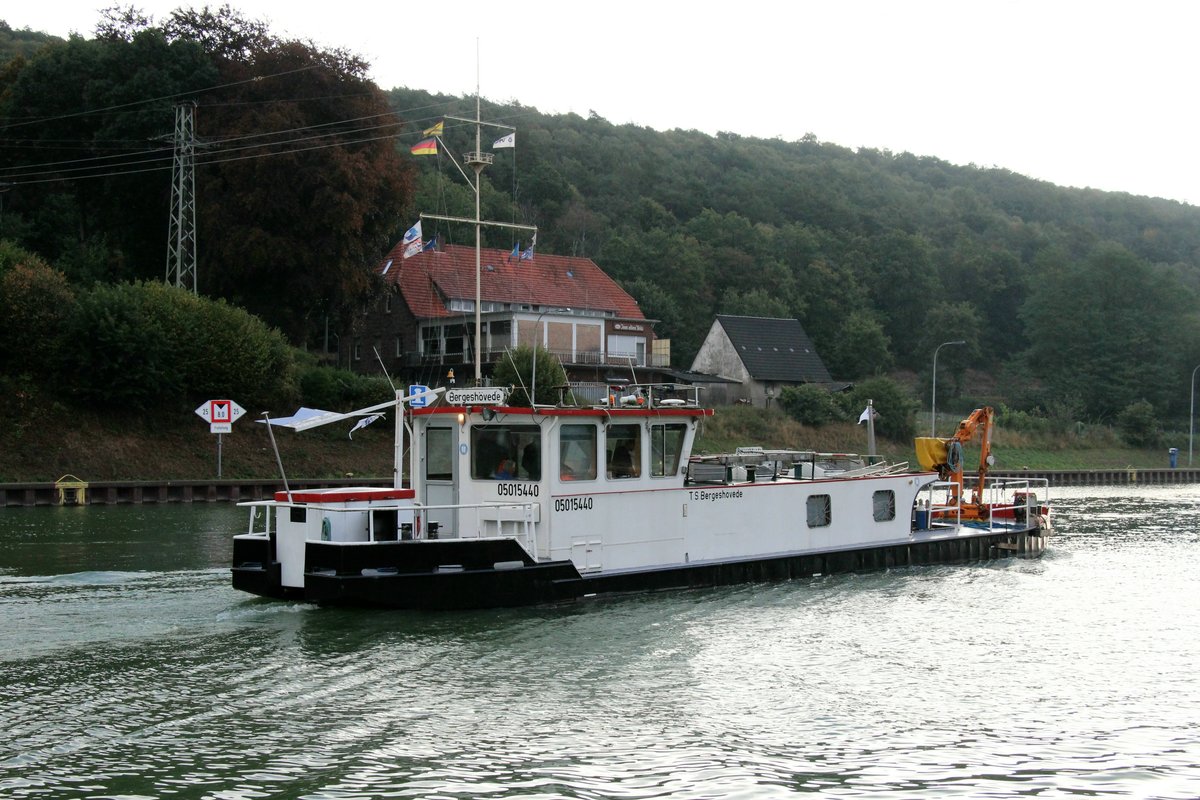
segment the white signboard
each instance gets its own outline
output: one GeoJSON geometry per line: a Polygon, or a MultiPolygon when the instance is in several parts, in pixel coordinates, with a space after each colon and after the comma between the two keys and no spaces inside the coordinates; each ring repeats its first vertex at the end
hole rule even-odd
{"type": "Polygon", "coordinates": [[[204,403],[195,410],[196,414],[210,423],[210,433],[230,433],[232,429],[232,423],[241,417],[245,410],[232,400],[211,400],[204,403]]]}
{"type": "Polygon", "coordinates": [[[409,405],[413,408],[422,408],[428,406],[430,400],[435,397],[428,386],[420,385],[410,385],[408,388],[408,393],[412,398],[409,405]]]}
{"type": "Polygon", "coordinates": [[[507,400],[507,389],[500,387],[477,387],[473,388],[449,389],[445,395],[447,402],[451,405],[503,405],[507,400]]]}

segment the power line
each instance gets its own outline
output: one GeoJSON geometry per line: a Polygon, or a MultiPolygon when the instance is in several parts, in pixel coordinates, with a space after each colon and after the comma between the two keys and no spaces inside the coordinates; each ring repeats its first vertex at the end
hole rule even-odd
{"type": "Polygon", "coordinates": [[[26,126],[41,123],[75,118],[92,114],[104,113],[142,105],[170,100],[176,100],[203,93],[297,73],[315,69],[321,65],[311,65],[264,76],[258,76],[238,81],[182,92],[94,109],[90,109],[56,116],[32,119],[20,122],[0,126],[0,130],[26,126]]]}

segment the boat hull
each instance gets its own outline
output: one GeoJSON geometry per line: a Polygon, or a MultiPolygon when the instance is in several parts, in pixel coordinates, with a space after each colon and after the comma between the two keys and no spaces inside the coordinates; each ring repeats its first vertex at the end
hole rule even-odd
{"type": "Polygon", "coordinates": [[[300,599],[320,604],[428,610],[508,607],[556,603],[603,595],[782,581],[832,574],[875,571],[908,566],[979,561],[1008,557],[1039,557],[1044,550],[1048,531],[1036,526],[998,530],[959,529],[951,533],[917,532],[908,541],[845,549],[838,549],[603,573],[581,574],[571,561],[533,562],[514,540],[460,540],[389,542],[350,546],[308,541],[303,587],[283,587],[279,581],[280,567],[269,559],[269,543],[264,538],[256,550],[245,539],[235,546],[234,588],[268,597],[300,599]]]}

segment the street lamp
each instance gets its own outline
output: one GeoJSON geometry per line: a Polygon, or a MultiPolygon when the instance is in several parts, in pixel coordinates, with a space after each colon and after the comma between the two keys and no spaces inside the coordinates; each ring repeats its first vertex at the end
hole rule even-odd
{"type": "Polygon", "coordinates": [[[555,308],[544,309],[535,321],[534,338],[532,354],[532,360],[531,388],[530,395],[531,409],[536,408],[536,356],[538,343],[541,321],[547,313],[571,313],[571,308],[567,307],[555,308]]]}
{"type": "Polygon", "coordinates": [[[944,342],[940,344],[935,349],[933,359],[933,371],[931,401],[931,437],[936,436],[936,395],[937,373],[937,360],[938,352],[942,347],[950,345],[964,345],[967,343],[963,340],[944,342]]]}
{"type": "Polygon", "coordinates": [[[1190,468],[1192,466],[1193,446],[1194,424],[1195,390],[1196,375],[1198,370],[1200,370],[1200,364],[1193,371],[1191,379],[1191,397],[1189,421],[1189,448],[1188,463],[1190,468]]]}

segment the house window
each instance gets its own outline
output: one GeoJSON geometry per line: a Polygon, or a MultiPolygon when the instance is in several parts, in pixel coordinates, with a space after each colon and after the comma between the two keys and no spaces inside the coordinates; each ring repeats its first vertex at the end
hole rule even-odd
{"type": "Polygon", "coordinates": [[[686,425],[682,423],[661,425],[652,425],[650,429],[651,459],[651,475],[656,477],[673,476],[679,472],[680,460],[686,429],[686,425]]]}
{"type": "Polygon", "coordinates": [[[594,480],[597,476],[597,429],[594,425],[564,424],[560,429],[559,441],[560,459],[560,480],[567,481],[594,480]]]}
{"type": "Polygon", "coordinates": [[[875,521],[880,522],[889,521],[895,519],[896,515],[895,506],[895,496],[893,491],[889,490],[882,490],[873,492],[873,513],[875,521]]]}
{"type": "Polygon", "coordinates": [[[394,342],[394,356],[399,357],[403,355],[402,344],[402,336],[396,336],[394,342]]]}
{"type": "Polygon", "coordinates": [[[633,363],[639,366],[645,366],[646,341],[644,337],[614,334],[610,334],[607,338],[607,351],[610,361],[633,363]]]}
{"type": "Polygon", "coordinates": [[[463,325],[459,324],[445,326],[445,353],[448,355],[462,355],[464,351],[464,337],[465,329],[463,325]]]}
{"type": "Polygon", "coordinates": [[[426,355],[438,355],[441,351],[441,330],[440,326],[427,326],[422,329],[422,347],[421,352],[426,355]]]}
{"type": "Polygon", "coordinates": [[[825,527],[831,525],[831,496],[826,494],[812,495],[807,498],[807,524],[809,528],[825,527]]]}
{"type": "Polygon", "coordinates": [[[641,474],[641,456],[640,437],[642,426],[634,424],[608,425],[606,440],[606,460],[608,477],[613,479],[636,478],[641,474]]]}
{"type": "Polygon", "coordinates": [[[392,296],[390,292],[385,294],[384,309],[385,313],[391,313],[392,307],[392,296]]]}
{"type": "Polygon", "coordinates": [[[353,360],[361,360],[361,344],[359,340],[355,340],[353,346],[353,360]]]}

